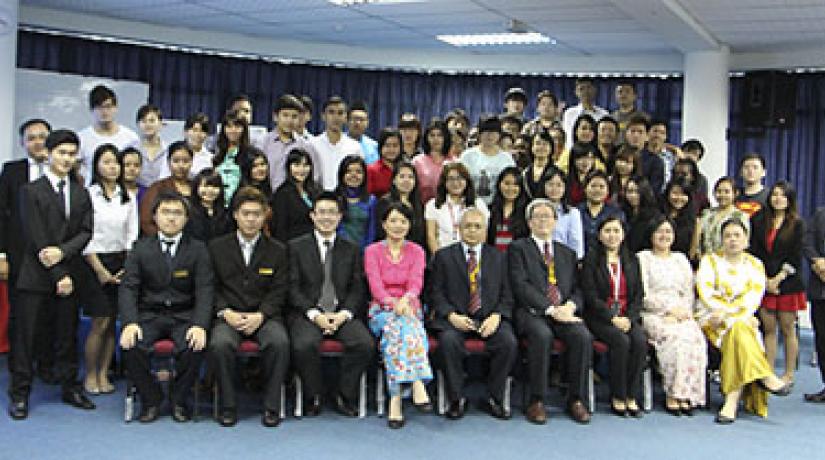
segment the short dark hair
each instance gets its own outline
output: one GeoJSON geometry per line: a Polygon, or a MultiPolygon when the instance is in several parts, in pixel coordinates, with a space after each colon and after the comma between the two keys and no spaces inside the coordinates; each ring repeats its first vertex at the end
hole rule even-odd
{"type": "Polygon", "coordinates": [[[143,163],[143,157],[141,153],[136,147],[131,146],[125,148],[121,151],[121,155],[124,159],[127,155],[137,155],[140,164],[142,165],[143,163]]]}
{"type": "Polygon", "coordinates": [[[266,210],[269,206],[268,199],[262,191],[253,186],[243,186],[237,190],[232,200],[232,207],[233,211],[237,211],[244,203],[258,203],[266,210]]]}
{"type": "Polygon", "coordinates": [[[248,95],[244,93],[238,93],[230,98],[226,106],[226,110],[231,110],[235,103],[240,102],[248,102],[251,104],[252,101],[248,95]]]}
{"type": "Polygon", "coordinates": [[[298,98],[293,95],[289,94],[284,94],[279,97],[276,102],[273,112],[278,113],[283,110],[295,110],[299,112],[303,112],[305,110],[304,106],[298,98]]]}
{"type": "Polygon", "coordinates": [[[319,202],[324,201],[331,201],[335,203],[340,213],[344,213],[344,206],[342,198],[334,192],[325,190],[318,194],[313,203],[312,209],[314,212],[317,208],[319,202]]]}
{"type": "Polygon", "coordinates": [[[303,95],[299,98],[303,108],[302,112],[303,111],[308,112],[312,112],[314,108],[314,104],[311,97],[307,95],[303,95]]]}
{"type": "Polygon", "coordinates": [[[576,85],[584,83],[587,83],[595,86],[595,80],[591,77],[585,76],[581,76],[576,78],[575,83],[576,85]]]}
{"type": "Polygon", "coordinates": [[[636,89],[635,83],[629,80],[621,80],[617,83],[617,87],[623,86],[631,88],[635,94],[637,92],[636,89]]]}
{"type": "MultiPolygon", "coordinates": [[[[381,152],[384,146],[389,139],[394,137],[398,139],[399,145],[403,144],[402,138],[400,132],[396,128],[392,127],[384,127],[380,132],[377,141],[378,145],[379,157],[381,154],[381,152]]],[[[402,156],[400,154],[395,162],[400,160],[402,156]]]]}
{"type": "Polygon", "coordinates": [[[38,118],[32,118],[34,119],[29,119],[22,123],[19,128],[19,133],[20,137],[24,136],[26,130],[30,127],[37,124],[41,124],[45,126],[49,132],[52,130],[51,126],[46,120],[38,118]]]}
{"type": "Polygon", "coordinates": [[[502,128],[502,124],[501,120],[497,115],[491,114],[482,114],[479,119],[478,125],[477,126],[479,134],[483,132],[492,132],[501,133],[502,128]]]}
{"type": "Polygon", "coordinates": [[[369,113],[368,107],[364,101],[355,101],[350,105],[347,113],[348,117],[350,116],[353,111],[362,111],[368,113],[369,113]]]}
{"type": "Polygon", "coordinates": [[[616,127],[617,131],[620,129],[618,121],[610,115],[606,115],[601,118],[596,122],[596,127],[597,135],[598,137],[598,126],[604,123],[613,125],[616,127]]]}
{"type": "Polygon", "coordinates": [[[663,119],[656,118],[658,119],[653,119],[650,121],[648,129],[649,129],[655,126],[663,126],[667,131],[669,128],[669,126],[667,122],[663,119]]]}
{"type": "Polygon", "coordinates": [[[558,100],[554,93],[549,90],[541,90],[537,95],[536,97],[536,101],[537,105],[543,98],[550,98],[553,102],[554,105],[558,106],[558,100]]]}
{"type": "Polygon", "coordinates": [[[445,117],[445,123],[449,123],[449,121],[456,118],[460,118],[463,120],[465,125],[469,125],[470,121],[466,111],[461,108],[454,108],[447,113],[445,117]]]}
{"type": "Polygon", "coordinates": [[[89,94],[89,106],[90,110],[100,106],[108,100],[112,100],[112,102],[116,107],[117,103],[117,97],[113,90],[106,86],[101,84],[94,87],[89,94]]]}
{"type": "Polygon", "coordinates": [[[138,110],[136,116],[136,122],[140,122],[143,118],[152,113],[156,114],[156,116],[160,119],[162,118],[162,114],[160,108],[155,105],[151,104],[143,104],[138,110]]]}
{"type": "Polygon", "coordinates": [[[705,148],[701,141],[697,139],[689,139],[684,142],[681,146],[682,151],[691,150],[699,151],[699,157],[700,159],[704,156],[705,152],[705,148]]]}
{"type": "Polygon", "coordinates": [[[201,126],[201,129],[208,134],[211,132],[210,121],[209,116],[202,112],[198,112],[191,115],[186,118],[184,126],[184,131],[189,130],[193,128],[196,124],[201,126]]]}
{"type": "Polygon", "coordinates": [[[190,157],[194,157],[194,154],[191,148],[185,141],[180,140],[174,142],[170,144],[167,150],[167,160],[171,160],[172,155],[176,152],[180,150],[184,150],[188,153],[190,157]]]}
{"type": "Polygon", "coordinates": [[[414,220],[413,212],[410,208],[405,205],[400,201],[392,201],[383,211],[379,217],[382,223],[386,221],[392,211],[396,211],[402,214],[411,224],[414,220]]]}
{"type": "Polygon", "coordinates": [[[645,127],[645,131],[649,131],[651,124],[647,117],[643,115],[633,115],[628,122],[626,129],[628,129],[632,126],[637,125],[641,125],[645,127]]]}
{"type": "Polygon", "coordinates": [[[58,129],[50,132],[45,142],[46,149],[50,151],[62,144],[72,144],[78,147],[80,146],[80,142],[79,138],[75,132],[67,129],[58,129]]]}
{"type": "Polygon", "coordinates": [[[180,203],[183,207],[188,218],[190,212],[188,200],[178,192],[170,190],[161,190],[158,194],[153,202],[151,210],[154,216],[161,204],[166,203],[175,202],[180,203]]]}
{"type": "Polygon", "coordinates": [[[524,123],[522,119],[518,116],[514,114],[506,114],[501,117],[501,124],[508,123],[515,123],[518,127],[518,131],[520,132],[522,128],[524,123]]]}
{"type": "Polygon", "coordinates": [[[740,171],[746,161],[754,160],[759,161],[764,170],[767,168],[765,157],[760,154],[756,153],[748,153],[743,156],[739,164],[740,171]]]}
{"type": "Polygon", "coordinates": [[[346,109],[346,102],[342,97],[335,95],[333,95],[328,98],[324,103],[322,107],[322,111],[324,111],[331,105],[343,104],[345,107],[345,111],[346,109]]]}
{"type": "Polygon", "coordinates": [[[740,218],[733,215],[722,223],[720,227],[720,233],[723,233],[728,226],[735,225],[741,228],[744,232],[746,236],[749,236],[749,231],[748,227],[745,222],[743,222],[740,218]]]}

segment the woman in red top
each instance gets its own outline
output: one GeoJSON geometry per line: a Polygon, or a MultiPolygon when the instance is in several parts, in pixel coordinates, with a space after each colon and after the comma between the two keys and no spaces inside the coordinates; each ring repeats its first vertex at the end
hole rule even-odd
{"type": "Polygon", "coordinates": [[[609,348],[611,401],[612,412],[621,416],[642,417],[636,398],[640,389],[641,375],[644,368],[648,350],[647,337],[642,326],[640,316],[644,294],[638,259],[623,247],[624,229],[621,220],[616,217],[609,217],[598,225],[598,244],[591,248],[585,258],[582,270],[582,288],[585,299],[584,317],[589,329],[597,339],[607,344],[609,348]]]}
{"type": "Polygon", "coordinates": [[[400,132],[394,128],[389,127],[382,129],[379,136],[378,143],[378,147],[380,159],[367,167],[367,185],[368,193],[378,198],[386,194],[390,189],[392,173],[401,155],[402,138],[400,132]]]}
{"type": "Polygon", "coordinates": [[[805,286],[801,278],[802,247],[805,233],[804,224],[797,211],[796,192],[788,182],[780,181],[771,188],[763,211],[755,215],[751,221],[750,249],[753,255],[761,260],[764,265],[767,277],[766,290],[759,312],[764,331],[764,343],[768,361],[773,367],[777,350],[777,325],[781,331],[785,342],[785,372],[782,378],[786,383],[792,383],[794,378],[794,369],[798,354],[798,340],[795,328],[797,311],[806,309],[805,286]]]}

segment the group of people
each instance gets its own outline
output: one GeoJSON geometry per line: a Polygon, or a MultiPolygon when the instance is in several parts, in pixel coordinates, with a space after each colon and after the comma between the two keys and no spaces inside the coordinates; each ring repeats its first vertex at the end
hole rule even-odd
{"type": "MultiPolygon", "coordinates": [[[[158,419],[164,397],[150,370],[153,344],[164,337],[174,341],[175,373],[170,397],[172,418],[180,423],[191,418],[190,397],[204,360],[220,391],[219,423],[228,427],[237,423],[236,352],[243,339],[258,342],[264,391],[262,424],[272,428],[281,422],[281,390],[290,368],[301,378],[307,415],[318,415],[325,404],[319,343],[329,337],[343,345],[339,380],[331,401],[340,414],[355,416],[360,376],[378,361],[386,370],[389,427],[404,427],[403,394],[407,386],[418,411],[433,410],[426,384],[434,378],[430,358],[445,372],[449,419],[462,418],[468,404],[464,393],[466,339],[483,340],[490,362],[484,408],[496,418],[511,418],[505,386],[520,352],[527,360],[525,418],[538,425],[547,422],[545,400],[556,341],[563,343],[561,380],[566,384],[565,412],[584,425],[592,416],[586,402],[595,340],[607,345],[611,411],[621,417],[640,417],[640,382],[652,346],[662,378],[667,413],[686,416],[705,403],[706,368],[717,360],[724,403],[715,421],[733,423],[741,399],[748,411],[767,416],[767,394],[788,395],[792,389],[797,355],[796,315],[809,301],[801,274],[803,256],[812,263],[810,290],[818,351],[825,357],[825,210],[818,211],[808,228],[797,211],[795,190],[787,181],[764,187],[765,160],[755,153],[741,160],[742,188],[730,176],[717,180],[712,190],[715,208],[708,201],[708,183],[695,164],[705,154],[701,142],[691,139],[678,147],[667,142],[667,124],[637,109],[634,85],[623,81],[616,86],[617,110],[611,114],[594,104],[596,88],[590,79],[576,81],[578,104],[560,112],[557,97],[547,90],[536,95],[537,118],[525,121],[526,92],[515,87],[505,94],[505,114],[483,115],[474,127],[461,108],[423,126],[414,114],[407,114],[373,140],[368,135],[368,106],[331,96],[321,107],[325,131],[314,137],[305,130],[313,109],[311,98],[283,95],[271,113],[276,127],[260,139],[250,139],[251,102],[242,95],[232,100],[212,141],[209,117],[198,112],[185,120],[184,140],[165,145],[159,138],[161,110],[147,103],[136,114],[139,135],[116,122],[117,98],[111,89],[98,85],[88,97],[94,124],[80,132],[54,129],[43,119],[26,120],[19,132],[28,158],[5,164],[0,182],[0,274],[9,280],[11,306],[10,417],[26,419],[35,371],[46,381],[61,384],[63,402],[87,410],[96,406],[88,396],[115,392],[109,377],[116,344],[123,350],[123,364],[140,397],[142,423],[158,419]],[[75,340],[80,306],[92,323],[84,348],[84,378],[80,382],[75,340]],[[786,365],[781,377],[774,372],[778,330],[783,333],[786,365]],[[115,338],[115,319],[123,326],[115,338]]],[[[825,402],[825,391],[806,395],[808,401],[825,402]]]]}

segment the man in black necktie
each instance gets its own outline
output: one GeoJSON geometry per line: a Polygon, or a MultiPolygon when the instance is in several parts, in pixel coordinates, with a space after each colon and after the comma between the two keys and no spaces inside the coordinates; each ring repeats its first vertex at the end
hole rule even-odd
{"type": "Polygon", "coordinates": [[[554,337],[558,337],[567,346],[565,351],[568,386],[566,410],[577,423],[590,423],[590,414],[583,403],[587,390],[592,351],[592,336],[578,315],[583,305],[582,297],[577,282],[577,260],[574,251],[561,243],[552,241],[557,215],[556,207],[547,199],[535,199],[528,205],[525,213],[532,236],[515,240],[508,248],[510,280],[516,302],[515,317],[517,331],[528,340],[527,350],[530,386],[530,402],[525,415],[530,422],[541,424],[546,423],[547,417],[544,402],[550,358],[554,337]]]}
{"type": "Polygon", "coordinates": [[[82,268],[81,251],[91,238],[93,213],[90,197],[83,187],[70,179],[70,173],[78,158],[79,140],[74,131],[56,130],[46,138],[46,147],[49,152],[49,169],[42,177],[23,186],[21,194],[23,252],[17,283],[16,311],[11,350],[10,369],[11,375],[9,393],[11,401],[9,412],[13,419],[25,419],[28,414],[28,400],[31,389],[33,368],[32,364],[38,318],[49,313],[54,322],[54,335],[45,339],[54,346],[56,359],[55,376],[62,386],[62,400],[68,404],[83,409],[94,409],[94,405],[83,393],[77,378],[78,365],[76,341],[78,299],[75,293],[82,268]]]}
{"type": "Polygon", "coordinates": [[[324,336],[342,341],[344,349],[341,361],[341,374],[338,394],[335,399],[336,410],[347,416],[358,416],[353,404],[357,400],[359,377],[372,361],[375,351],[374,339],[362,321],[366,304],[364,275],[360,249],[357,244],[336,236],[336,230],[342,217],[343,203],[333,192],[323,192],[316,198],[310,215],[316,229],[311,233],[289,241],[290,285],[290,300],[292,311],[288,318],[293,362],[302,380],[308,400],[306,414],[314,415],[320,414],[322,403],[321,361],[318,347],[324,336]]]}
{"type": "Polygon", "coordinates": [[[432,305],[437,315],[430,325],[431,330],[438,333],[439,345],[438,352],[444,365],[450,403],[446,416],[451,419],[461,418],[465,410],[466,401],[462,394],[464,379],[465,338],[479,338],[486,342],[486,350],[490,356],[488,383],[489,397],[483,402],[490,415],[506,420],[511,416],[509,408],[504,405],[504,396],[506,381],[517,356],[517,343],[511,324],[513,300],[508,283],[506,257],[494,247],[484,243],[487,233],[487,224],[484,213],[472,207],[461,216],[459,226],[461,241],[437,251],[432,260],[432,305]]]}
{"type": "Polygon", "coordinates": [[[119,311],[123,325],[120,343],[124,351],[126,368],[140,395],[142,408],[139,420],[145,424],[159,418],[162,398],[161,387],[152,379],[150,357],[156,340],[170,338],[174,341],[175,377],[172,387],[172,417],[177,422],[185,422],[191,419],[187,402],[201,366],[202,352],[206,344],[206,331],[211,322],[213,302],[213,272],[208,250],[203,243],[184,235],[183,230],[188,217],[188,205],[185,198],[174,192],[161,192],[153,204],[152,213],[159,230],[157,235],[142,238],[135,243],[126,261],[124,277],[119,290],[119,311]]]}

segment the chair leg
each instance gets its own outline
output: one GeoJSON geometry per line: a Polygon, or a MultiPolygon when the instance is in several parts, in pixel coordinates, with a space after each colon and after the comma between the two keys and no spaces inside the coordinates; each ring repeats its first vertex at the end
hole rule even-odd
{"type": "Polygon", "coordinates": [[[506,380],[503,398],[502,404],[506,413],[511,413],[511,396],[513,381],[513,376],[508,376],[506,380]]]}
{"type": "Polygon", "coordinates": [[[282,384],[280,392],[280,411],[279,415],[281,419],[285,419],[286,417],[286,407],[285,409],[286,401],[286,385],[282,384]]]}
{"type": "Polygon", "coordinates": [[[441,370],[437,370],[436,373],[437,395],[437,407],[438,415],[444,415],[447,410],[447,403],[445,383],[445,378],[443,373],[441,370]]]}
{"type": "Polygon", "coordinates": [[[301,418],[303,414],[303,403],[302,382],[297,372],[294,377],[295,391],[295,401],[294,416],[297,418],[301,418]]]}
{"type": "Polygon", "coordinates": [[[124,421],[129,424],[134,418],[135,407],[136,399],[136,388],[131,381],[127,377],[126,388],[126,392],[124,412],[124,421]]]}
{"type": "Polygon", "coordinates": [[[652,372],[650,365],[643,371],[643,410],[646,412],[651,412],[653,404],[652,372]]]}
{"type": "Polygon", "coordinates": [[[595,384],[594,377],[595,379],[595,374],[592,368],[588,372],[588,403],[589,407],[588,408],[591,413],[595,413],[595,384]]]}
{"type": "Polygon", "coordinates": [[[379,365],[376,372],[376,380],[375,384],[376,388],[376,411],[378,417],[383,417],[385,412],[385,406],[386,402],[384,384],[384,376],[383,367],[379,365]]]}
{"type": "Polygon", "coordinates": [[[359,391],[359,397],[358,418],[365,418],[367,414],[367,375],[366,371],[361,374],[360,380],[359,391]]]}
{"type": "Polygon", "coordinates": [[[219,417],[219,408],[220,404],[219,397],[219,387],[216,378],[213,384],[212,388],[213,394],[213,416],[216,421],[219,417]]]}

